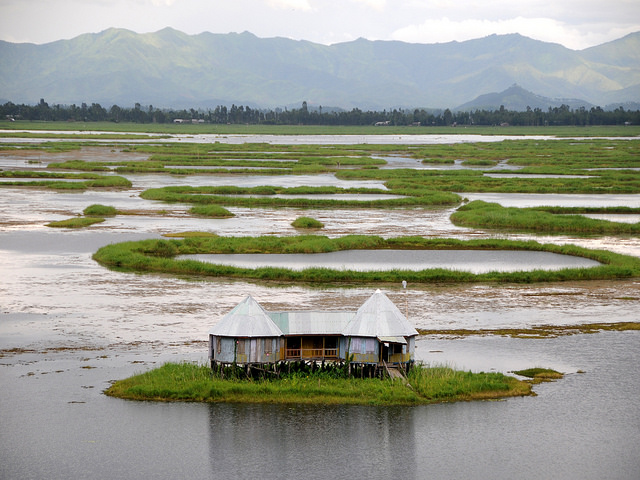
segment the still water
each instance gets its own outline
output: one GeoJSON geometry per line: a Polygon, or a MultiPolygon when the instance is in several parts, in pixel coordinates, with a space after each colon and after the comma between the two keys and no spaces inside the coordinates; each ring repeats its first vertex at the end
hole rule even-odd
{"type": "Polygon", "coordinates": [[[339,270],[369,271],[392,270],[402,270],[415,271],[436,268],[476,273],[528,271],[537,270],[558,270],[566,268],[586,268],[600,265],[600,263],[589,259],[547,252],[479,250],[346,250],[337,252],[306,254],[206,254],[184,255],[177,258],[196,260],[204,262],[241,268],[280,267],[299,271],[308,268],[327,268],[339,270]]]}
{"type": "Polygon", "coordinates": [[[150,368],[165,360],[201,359],[203,355],[166,348],[136,348],[128,352],[117,348],[84,352],[27,353],[3,359],[0,404],[1,478],[124,478],[263,479],[295,478],[324,479],[332,472],[348,478],[397,478],[414,479],[483,478],[512,479],[516,470],[518,478],[606,479],[635,479],[640,475],[639,448],[640,406],[636,400],[640,383],[638,343],[640,336],[634,333],[606,333],[541,340],[519,340],[496,337],[455,340],[424,338],[417,343],[420,358],[437,363],[448,358],[462,368],[513,369],[540,364],[567,372],[563,380],[535,387],[537,396],[496,402],[457,403],[406,408],[226,405],[137,403],[104,397],[100,392],[110,380],[150,368]]]}
{"type": "MultiPolygon", "coordinates": [[[[191,182],[264,184],[265,177],[186,177],[130,175],[135,187],[125,192],[60,193],[7,187],[0,190],[0,479],[221,478],[406,478],[410,479],[487,478],[640,479],[640,332],[614,332],[543,339],[421,337],[416,344],[418,360],[476,371],[509,371],[536,366],[555,368],[567,374],[563,380],[534,387],[538,396],[495,402],[457,403],[406,408],[263,406],[137,403],[108,398],[101,393],[111,382],[169,361],[206,361],[206,332],[249,293],[268,310],[344,310],[358,308],[372,293],[370,286],[315,288],[208,279],[129,274],[100,268],[90,257],[101,246],[116,242],[159,237],[163,233],[190,230],[209,231],[223,235],[296,235],[290,224],[301,212],[295,209],[234,209],[235,219],[212,220],[189,217],[186,206],[140,200],[138,194],[144,187],[191,182]],[[78,231],[46,228],[46,223],[76,215],[93,202],[141,211],[139,215],[114,216],[102,224],[78,231]],[[168,209],[164,217],[152,212],[168,209]]],[[[408,312],[409,319],[418,329],[488,328],[640,321],[640,281],[627,280],[536,285],[471,285],[385,286],[385,293],[408,312]]],[[[506,235],[453,226],[449,220],[452,208],[380,210],[311,210],[304,213],[324,222],[326,236],[366,233],[385,236],[418,235],[427,237],[492,238],[506,235]]],[[[636,237],[591,237],[507,235],[512,238],[599,248],[640,256],[640,240],[636,237]]],[[[335,184],[333,175],[266,179],[293,185],[335,184]]],[[[618,197],[603,195],[580,201],[636,205],[640,196],[618,197]]],[[[558,203],[563,198],[553,195],[545,200],[558,203]]],[[[513,201],[508,194],[497,201],[513,201]]]]}

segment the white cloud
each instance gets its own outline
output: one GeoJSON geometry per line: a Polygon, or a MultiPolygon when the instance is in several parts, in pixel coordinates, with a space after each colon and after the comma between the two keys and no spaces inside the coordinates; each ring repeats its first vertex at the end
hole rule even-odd
{"type": "Polygon", "coordinates": [[[581,49],[598,43],[606,38],[610,38],[610,32],[604,32],[600,34],[579,30],[575,27],[550,18],[531,18],[517,17],[512,19],[500,20],[491,20],[469,19],[455,21],[447,18],[435,19],[428,19],[420,24],[414,24],[399,29],[392,33],[392,39],[415,43],[442,43],[456,40],[461,41],[484,37],[493,34],[504,34],[517,33],[535,39],[547,42],[558,43],[573,49],[581,49]]]}
{"type": "Polygon", "coordinates": [[[192,34],[207,31],[218,33],[247,30],[261,37],[281,36],[329,44],[362,37],[374,40],[397,40],[422,43],[461,41],[490,35],[516,32],[535,39],[563,44],[569,48],[580,49],[610,41],[640,30],[640,0],[563,0],[556,2],[545,0],[223,0],[0,0],[0,39],[18,42],[44,43],[89,32],[98,32],[110,27],[120,27],[139,32],[157,31],[167,26],[192,34]]]}
{"type": "Polygon", "coordinates": [[[358,4],[362,4],[365,6],[378,11],[382,11],[386,5],[386,0],[350,0],[354,3],[358,4]]]}
{"type": "Polygon", "coordinates": [[[267,5],[275,9],[295,10],[308,11],[312,9],[311,5],[310,5],[308,0],[267,0],[267,5]]]}
{"type": "Polygon", "coordinates": [[[177,1],[175,0],[151,0],[152,5],[157,6],[171,6],[177,1]]]}

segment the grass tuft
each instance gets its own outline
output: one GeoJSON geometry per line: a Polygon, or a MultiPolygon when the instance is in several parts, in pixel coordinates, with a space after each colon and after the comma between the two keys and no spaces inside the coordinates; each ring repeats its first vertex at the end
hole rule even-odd
{"type": "Polygon", "coordinates": [[[200,206],[195,206],[190,209],[190,213],[200,216],[211,218],[228,218],[236,216],[228,210],[223,207],[215,205],[198,205],[200,206]]]}
{"type": "Polygon", "coordinates": [[[116,208],[112,206],[108,206],[97,204],[93,204],[83,210],[84,215],[91,216],[114,216],[118,213],[116,208]]]}
{"type": "Polygon", "coordinates": [[[315,219],[308,217],[298,217],[298,218],[292,222],[292,226],[296,228],[305,229],[319,229],[324,228],[325,225],[321,222],[315,219]]]}
{"type": "Polygon", "coordinates": [[[49,222],[46,226],[56,228],[82,228],[87,227],[96,223],[100,223],[105,221],[105,219],[100,217],[78,217],[60,221],[49,222]]]}

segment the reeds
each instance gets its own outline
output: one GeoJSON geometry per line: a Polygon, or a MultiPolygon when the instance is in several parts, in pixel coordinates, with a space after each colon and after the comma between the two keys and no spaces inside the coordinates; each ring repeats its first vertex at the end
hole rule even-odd
{"type": "Polygon", "coordinates": [[[495,398],[502,396],[513,396],[526,395],[530,393],[530,387],[512,377],[497,372],[485,373],[473,373],[469,371],[458,371],[446,366],[436,366],[434,367],[420,367],[411,369],[408,380],[416,392],[421,396],[427,399],[437,401],[468,400],[472,399],[495,398]]]}

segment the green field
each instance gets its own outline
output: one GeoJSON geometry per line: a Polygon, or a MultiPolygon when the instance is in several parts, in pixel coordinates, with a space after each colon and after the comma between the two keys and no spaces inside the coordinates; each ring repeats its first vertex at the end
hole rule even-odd
{"type": "MultiPolygon", "coordinates": [[[[640,126],[588,126],[584,127],[564,126],[530,127],[465,126],[457,127],[431,127],[391,126],[387,127],[365,126],[327,126],[293,125],[187,124],[149,124],[102,122],[60,122],[17,121],[1,123],[2,129],[13,130],[51,130],[87,132],[109,132],[171,134],[248,134],[281,135],[391,135],[404,134],[408,135],[425,134],[441,135],[446,134],[513,135],[550,135],[571,137],[578,136],[590,137],[595,136],[635,136],[640,134],[640,126]]],[[[9,135],[3,132],[0,136],[9,135]]]]}

